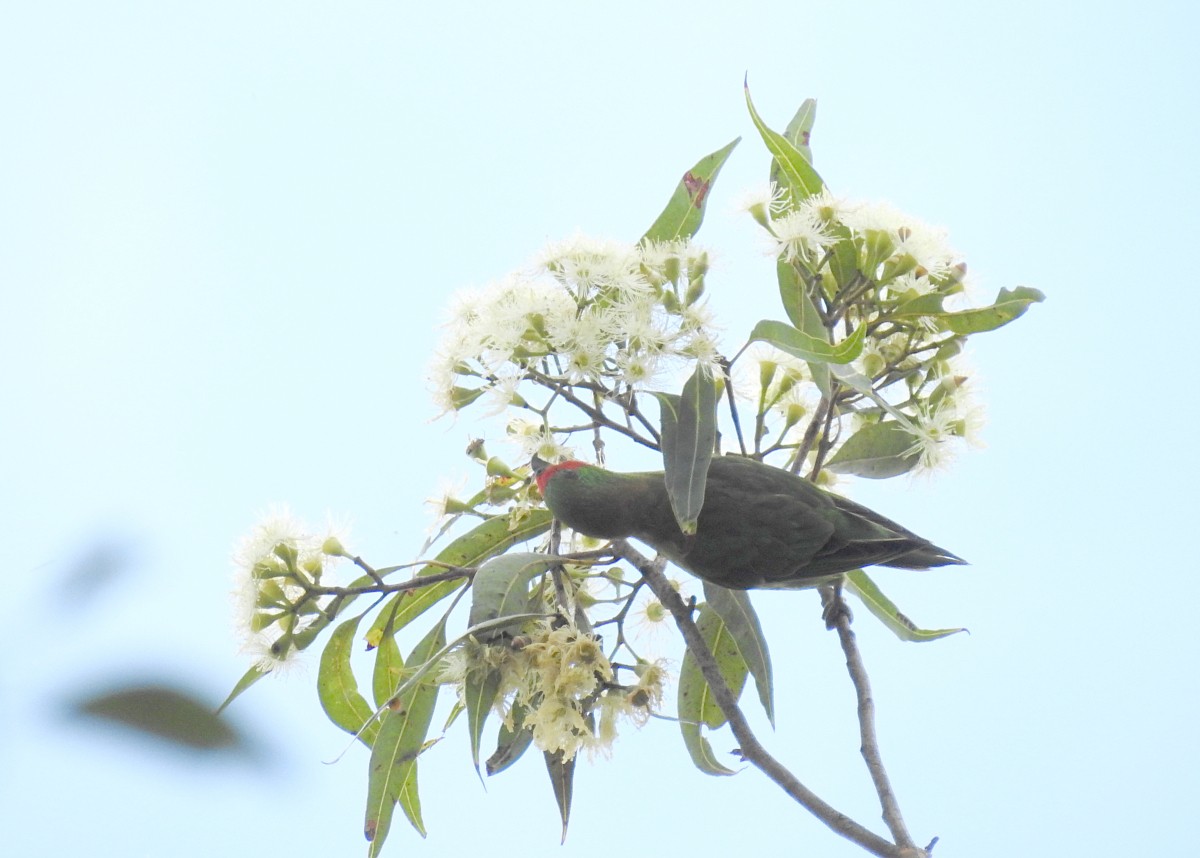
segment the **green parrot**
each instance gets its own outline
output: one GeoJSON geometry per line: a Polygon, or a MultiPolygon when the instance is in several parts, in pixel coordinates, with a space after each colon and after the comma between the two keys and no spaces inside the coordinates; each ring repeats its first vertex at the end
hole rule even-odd
{"type": "Polygon", "coordinates": [[[730,589],[772,588],[793,589],[812,587],[842,573],[874,564],[915,570],[966,562],[962,559],[867,508],[818,487],[784,470],[742,456],[715,456],[709,468],[703,505],[694,536],[682,533],[670,505],[663,472],[617,473],[577,461],[550,464],[535,457],[531,465],[546,505],[559,521],[585,535],[607,539],[632,537],[656,549],[679,566],[702,579],[730,589]]]}

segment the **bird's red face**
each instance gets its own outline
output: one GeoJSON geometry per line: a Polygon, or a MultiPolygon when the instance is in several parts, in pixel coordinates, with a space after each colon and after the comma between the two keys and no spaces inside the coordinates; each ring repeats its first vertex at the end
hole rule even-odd
{"type": "Polygon", "coordinates": [[[586,463],[574,460],[564,462],[547,466],[536,475],[536,479],[539,490],[543,495],[545,494],[546,486],[551,478],[556,474],[563,471],[572,470],[585,466],[586,463]]]}

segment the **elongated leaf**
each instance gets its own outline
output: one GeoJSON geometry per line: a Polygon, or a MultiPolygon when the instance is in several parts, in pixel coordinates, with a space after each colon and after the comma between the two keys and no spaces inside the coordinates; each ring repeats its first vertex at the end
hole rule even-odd
{"type": "MultiPolygon", "coordinates": [[[[435,559],[441,563],[454,566],[469,567],[477,566],[490,557],[501,554],[516,544],[536,537],[549,530],[553,517],[548,510],[532,510],[514,526],[510,526],[510,516],[502,515],[489,519],[450,543],[435,559]]],[[[425,611],[464,585],[464,581],[447,581],[398,593],[384,607],[367,635],[368,642],[373,645],[382,639],[384,630],[390,622],[393,631],[399,630],[425,611]]],[[[422,568],[419,575],[432,575],[446,570],[433,565],[422,568]]]]}
{"type": "MultiPolygon", "coordinates": [[[[809,98],[804,101],[785,129],[783,136],[787,141],[791,143],[804,159],[811,165],[813,160],[810,145],[810,135],[815,121],[816,103],[815,99],[809,98]]],[[[788,183],[783,174],[778,160],[773,157],[769,177],[772,184],[778,187],[787,187],[788,183]]]]}
{"type": "Polygon", "coordinates": [[[696,233],[702,224],[708,193],[726,159],[740,140],[740,136],[724,147],[704,157],[690,170],[684,174],[663,211],[645,234],[642,240],[655,241],[666,241],[681,238],[689,238],[696,233]]]}
{"type": "Polygon", "coordinates": [[[766,639],[748,593],[741,590],[732,590],[704,581],[704,591],[707,604],[720,616],[755,681],[760,702],[770,722],[774,725],[772,668],[766,639]]]}
{"type": "MultiPolygon", "coordinates": [[[[794,266],[781,257],[777,261],[777,278],[782,302],[789,319],[795,328],[813,338],[828,343],[830,332],[826,329],[812,298],[794,266]]],[[[829,368],[823,361],[809,361],[808,365],[818,388],[822,393],[828,395],[829,391],[829,368]]]]}
{"type": "MultiPolygon", "coordinates": [[[[439,686],[435,681],[421,682],[398,696],[386,710],[380,720],[378,734],[373,745],[368,776],[368,796],[364,832],[371,845],[368,856],[377,856],[387,835],[396,803],[403,800],[402,807],[415,829],[424,837],[425,831],[421,818],[415,768],[417,758],[426,745],[425,740],[436,702],[439,686]]],[[[425,664],[445,646],[445,624],[442,620],[415,647],[408,661],[413,664],[425,664]]]]}
{"type": "MultiPolygon", "coordinates": [[[[726,719],[713,698],[711,690],[692,654],[688,650],[684,657],[679,676],[678,707],[681,730],[685,744],[694,763],[700,770],[708,774],[733,774],[733,771],[717,763],[708,742],[702,735],[701,724],[715,729],[723,725],[726,719]]],[[[741,694],[748,672],[746,663],[720,615],[711,607],[706,604],[701,606],[697,622],[697,626],[717,661],[721,674],[736,700],[741,694]]]]}
{"type": "Polygon", "coordinates": [[[994,304],[984,307],[943,314],[940,318],[941,323],[949,330],[958,334],[970,334],[994,330],[1012,321],[1022,315],[1032,303],[1043,301],[1045,296],[1040,290],[1022,286],[1013,290],[1001,289],[994,304]]]}
{"type": "Polygon", "coordinates": [[[246,690],[271,671],[262,670],[256,665],[250,668],[235,685],[229,694],[217,709],[215,714],[219,715],[239,696],[246,690]]]}
{"type": "Polygon", "coordinates": [[[783,135],[769,128],[763,121],[754,107],[747,83],[744,88],[746,101],[751,117],[767,148],[778,162],[781,174],[792,193],[793,202],[797,202],[819,193],[824,187],[824,182],[799,149],[783,135]]]}
{"type": "MultiPolygon", "coordinates": [[[[513,553],[490,559],[479,567],[472,584],[472,603],[469,615],[469,622],[471,626],[509,616],[529,614],[532,609],[529,585],[532,578],[544,572],[557,563],[556,559],[545,554],[527,553],[513,553]]],[[[479,638],[485,642],[495,639],[514,629],[501,626],[496,628],[485,638],[479,638]]]]}
{"type": "Polygon", "coordinates": [[[915,436],[897,421],[884,421],[865,426],[849,438],[825,465],[828,469],[840,473],[847,473],[873,479],[883,479],[909,472],[919,462],[919,455],[914,448],[915,436]]]}
{"type": "Polygon", "coordinates": [[[518,703],[514,703],[511,715],[513,723],[512,729],[501,723],[497,739],[497,748],[485,763],[487,775],[493,776],[508,768],[521,757],[532,743],[532,731],[524,726],[524,718],[528,708],[518,703]]]}
{"type": "Polygon", "coordinates": [[[862,351],[866,326],[859,326],[849,337],[834,345],[823,339],[809,335],[787,323],[769,320],[763,320],[756,324],[749,337],[751,341],[765,342],[789,354],[807,361],[825,364],[847,364],[856,359],[862,351]]]}
{"type": "Polygon", "coordinates": [[[694,534],[704,499],[705,484],[716,441],[716,410],[719,394],[717,381],[708,366],[699,364],[684,386],[682,396],[670,401],[673,407],[663,406],[661,410],[662,446],[667,491],[675,517],[683,533],[694,534]]]}
{"type": "Polygon", "coordinates": [[[388,634],[377,644],[372,686],[375,705],[381,707],[392,698],[403,676],[404,662],[393,634],[388,634]]]}
{"type": "Polygon", "coordinates": [[[573,789],[573,779],[575,771],[575,757],[567,761],[561,751],[554,752],[544,752],[545,760],[556,802],[559,808],[562,825],[562,835],[561,842],[565,842],[569,820],[573,789]]]}
{"type": "Polygon", "coordinates": [[[685,746],[694,765],[703,773],[716,776],[728,776],[736,774],[736,771],[725,766],[720,763],[708,739],[702,733],[700,724],[680,721],[680,726],[685,746]]]}
{"type": "Polygon", "coordinates": [[[967,630],[963,628],[929,630],[921,629],[907,617],[884,595],[870,578],[861,569],[846,573],[845,587],[859,598],[871,613],[879,619],[902,640],[913,642],[925,642],[939,639],[967,630]]]}
{"type": "Polygon", "coordinates": [[[350,655],[355,636],[362,614],[341,623],[330,637],[321,656],[317,684],[319,700],[330,720],[337,726],[354,735],[370,748],[378,731],[378,723],[373,721],[363,730],[363,726],[373,717],[374,711],[358,691],[357,683],[350,664],[350,655]]]}
{"type": "Polygon", "coordinates": [[[465,703],[467,712],[472,761],[478,775],[482,778],[479,768],[479,750],[481,737],[484,725],[498,694],[501,678],[499,669],[491,668],[478,677],[475,672],[468,672],[464,685],[465,703]]]}

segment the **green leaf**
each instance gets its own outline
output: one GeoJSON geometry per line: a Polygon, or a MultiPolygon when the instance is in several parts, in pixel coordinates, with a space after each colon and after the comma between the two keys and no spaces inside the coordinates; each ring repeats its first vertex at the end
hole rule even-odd
{"type": "MultiPolygon", "coordinates": [[[[813,338],[828,343],[829,333],[824,324],[808,290],[795,267],[784,259],[780,257],[777,261],[777,278],[782,302],[786,313],[795,328],[813,338]]],[[[829,394],[829,368],[823,361],[809,361],[808,365],[813,376],[814,382],[823,394],[829,394]]]]}
{"type": "Polygon", "coordinates": [[[556,802],[559,808],[562,825],[562,835],[561,842],[565,842],[569,819],[573,788],[573,778],[575,770],[575,757],[565,760],[562,751],[551,752],[547,751],[544,755],[556,802]]]}
{"type": "Polygon", "coordinates": [[[913,642],[925,642],[939,639],[967,630],[963,628],[929,630],[921,629],[907,617],[884,595],[870,578],[860,569],[845,574],[845,588],[856,595],[873,615],[902,640],[913,642]]]}
{"type": "Polygon", "coordinates": [[[667,491],[676,520],[684,534],[694,534],[704,499],[706,478],[716,443],[716,411],[719,394],[718,384],[710,368],[698,363],[695,370],[684,386],[682,396],[660,399],[661,410],[662,446],[667,491]]]}
{"type": "Polygon", "coordinates": [[[121,688],[87,697],[70,703],[71,714],[109,722],[192,749],[209,751],[243,744],[241,737],[212,710],[210,703],[201,702],[189,693],[162,685],[145,685],[121,688]]]}
{"type": "Polygon", "coordinates": [[[532,743],[532,731],[524,726],[524,718],[528,708],[522,704],[514,702],[511,714],[514,729],[509,729],[504,723],[500,725],[495,752],[487,760],[485,766],[488,775],[493,776],[508,768],[521,757],[532,743]]]}
{"type": "Polygon", "coordinates": [[[781,174],[792,193],[792,200],[794,204],[820,192],[824,187],[823,181],[800,150],[783,135],[770,129],[763,121],[754,107],[747,83],[744,87],[746,101],[751,117],[767,148],[778,163],[781,174]]]}
{"type": "Polygon", "coordinates": [[[1022,286],[1013,290],[1001,289],[995,302],[990,306],[943,314],[939,319],[945,328],[957,334],[971,334],[994,330],[1021,316],[1028,308],[1031,303],[1042,302],[1045,296],[1040,290],[1022,286]]]}
{"type": "MultiPolygon", "coordinates": [[[[439,688],[436,681],[421,682],[397,696],[384,712],[379,722],[378,734],[373,744],[368,777],[368,797],[364,830],[366,838],[371,844],[368,856],[377,856],[387,836],[395,806],[398,801],[414,828],[424,837],[426,832],[421,818],[416,776],[416,760],[426,746],[425,739],[433,713],[439,688]]],[[[445,620],[438,622],[414,649],[409,660],[412,664],[426,664],[445,644],[445,620]]]]}
{"type": "Polygon", "coordinates": [[[392,698],[402,678],[404,667],[404,662],[394,636],[390,633],[381,639],[375,650],[376,654],[373,675],[373,697],[377,707],[381,707],[392,698]]]}
{"type": "MultiPolygon", "coordinates": [[[[786,140],[791,143],[805,160],[811,165],[812,161],[812,154],[809,144],[811,131],[815,122],[816,100],[809,98],[804,101],[786,128],[783,135],[786,140]]],[[[785,182],[777,159],[773,159],[770,172],[770,181],[777,186],[784,186],[785,182]]]]}
{"type": "Polygon", "coordinates": [[[317,684],[319,700],[330,720],[337,726],[357,737],[370,747],[378,731],[378,723],[373,721],[363,730],[364,725],[373,718],[374,711],[358,691],[357,683],[350,664],[350,656],[355,634],[363,615],[359,615],[341,623],[330,637],[321,656],[317,684]]]}
{"type": "Polygon", "coordinates": [[[910,471],[919,461],[919,454],[914,447],[915,438],[912,433],[898,422],[885,420],[879,423],[867,425],[850,437],[824,466],[833,472],[853,474],[872,479],[891,478],[910,471]]]}
{"type": "MultiPolygon", "coordinates": [[[[529,614],[532,610],[532,598],[529,592],[531,578],[544,572],[558,562],[556,558],[544,554],[528,553],[513,553],[490,559],[479,568],[472,583],[472,601],[468,621],[471,626],[509,616],[529,614]]],[[[479,638],[485,643],[497,639],[505,633],[515,631],[514,627],[498,626],[489,636],[479,638]]]]}
{"type": "Polygon", "coordinates": [[[481,737],[484,725],[498,694],[501,678],[500,670],[493,668],[483,671],[468,671],[464,684],[464,692],[471,748],[472,761],[478,775],[482,778],[479,768],[479,750],[481,737]]]}
{"type": "MultiPolygon", "coordinates": [[[[711,690],[691,652],[687,650],[680,670],[679,681],[678,714],[684,742],[695,765],[706,774],[726,775],[735,773],[718,763],[707,740],[702,734],[702,724],[715,729],[725,724],[725,718],[712,696],[711,690]]],[[[701,606],[697,623],[699,631],[715,657],[722,676],[736,700],[740,695],[748,673],[748,667],[727,627],[715,609],[706,604],[701,606]]]]}
{"type": "Polygon", "coordinates": [[[690,238],[699,230],[703,219],[708,193],[726,159],[740,140],[740,136],[724,147],[700,159],[693,168],[684,174],[663,211],[643,236],[643,241],[665,241],[681,238],[690,238]]]}
{"type": "MultiPolygon", "coordinates": [[[[554,517],[548,510],[532,510],[514,526],[510,528],[510,517],[506,514],[489,519],[453,541],[435,558],[439,563],[462,567],[473,567],[521,542],[534,538],[549,530],[554,517]]],[[[368,641],[373,644],[382,638],[384,630],[390,622],[393,632],[398,630],[462,586],[464,581],[446,581],[398,593],[384,608],[368,633],[368,641]]],[[[446,569],[431,565],[422,568],[417,575],[434,575],[446,569]]]]}
{"type": "Polygon", "coordinates": [[[765,342],[789,354],[807,361],[825,364],[848,364],[861,354],[866,327],[860,325],[849,337],[834,345],[823,339],[807,334],[784,322],[764,320],[756,324],[749,337],[750,341],[765,342]]]}
{"type": "Polygon", "coordinates": [[[774,726],[772,670],[767,642],[747,591],[729,589],[705,581],[703,587],[707,604],[719,615],[733,639],[740,655],[754,678],[760,702],[770,722],[774,726]]]}
{"type": "Polygon", "coordinates": [[[219,715],[240,695],[270,671],[263,671],[256,665],[250,668],[236,684],[230,693],[217,709],[215,714],[219,715]]]}

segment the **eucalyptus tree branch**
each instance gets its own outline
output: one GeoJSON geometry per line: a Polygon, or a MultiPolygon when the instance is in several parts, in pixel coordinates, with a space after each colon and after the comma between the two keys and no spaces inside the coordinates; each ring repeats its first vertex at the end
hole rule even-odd
{"type": "Polygon", "coordinates": [[[880,800],[883,818],[897,844],[903,847],[916,848],[900,812],[899,805],[882,761],[875,725],[875,708],[869,681],[851,625],[851,615],[842,602],[841,583],[821,588],[821,595],[830,627],[836,630],[846,659],[847,668],[857,695],[862,754],[880,800]]]}
{"type": "Polygon", "coordinates": [[[656,597],[672,614],[689,650],[708,684],[713,696],[739,744],[741,757],[759,769],[797,802],[833,831],[859,845],[866,851],[881,858],[928,858],[928,852],[907,844],[898,846],[886,840],[834,808],[810,790],[789,770],[769,753],[753,733],[733,694],[725,682],[715,659],[691,617],[691,611],[657,565],[623,540],[614,543],[614,551],[637,568],[656,597]]]}
{"type": "MultiPolygon", "coordinates": [[[[659,450],[657,433],[651,429],[653,440],[648,439],[636,431],[613,420],[600,410],[579,398],[561,383],[536,371],[529,370],[529,378],[553,391],[555,395],[581,410],[598,425],[614,430],[638,443],[655,450],[659,450]]],[[[635,414],[643,424],[647,423],[644,417],[637,413],[635,414]]]]}

